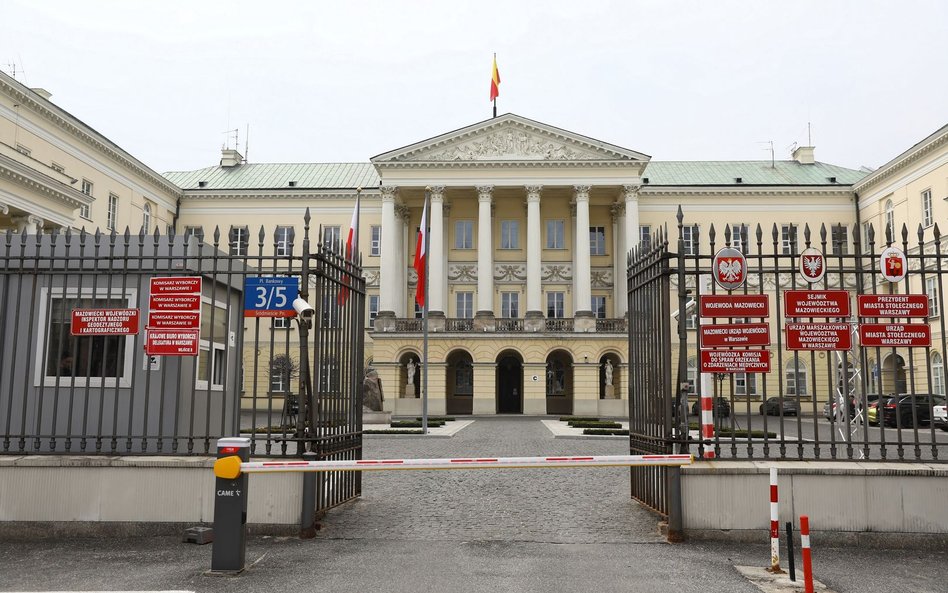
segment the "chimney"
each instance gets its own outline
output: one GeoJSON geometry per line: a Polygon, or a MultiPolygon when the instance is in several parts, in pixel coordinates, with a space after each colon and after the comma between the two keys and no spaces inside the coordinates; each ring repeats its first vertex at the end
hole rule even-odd
{"type": "Polygon", "coordinates": [[[814,153],[815,147],[811,146],[799,146],[792,153],[792,159],[801,164],[814,164],[815,160],[814,153]]]}
{"type": "Polygon", "coordinates": [[[243,156],[235,149],[226,148],[222,150],[222,157],[220,163],[220,167],[233,167],[243,163],[243,156]]]}
{"type": "Polygon", "coordinates": [[[29,89],[44,99],[50,100],[52,93],[45,89],[37,87],[29,89]]]}

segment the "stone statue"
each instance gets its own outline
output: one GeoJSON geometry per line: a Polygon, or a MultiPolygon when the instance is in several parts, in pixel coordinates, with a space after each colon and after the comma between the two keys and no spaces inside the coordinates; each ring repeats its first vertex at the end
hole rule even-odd
{"type": "Polygon", "coordinates": [[[414,359],[409,359],[406,369],[407,369],[407,384],[413,387],[415,383],[414,379],[416,368],[415,364],[414,359]]]}
{"type": "Polygon", "coordinates": [[[376,369],[370,366],[366,368],[363,383],[363,396],[364,410],[369,411],[383,411],[382,403],[384,399],[381,382],[376,369]]]}
{"type": "Polygon", "coordinates": [[[613,366],[610,360],[607,359],[604,366],[605,382],[605,386],[613,386],[613,366]]]}

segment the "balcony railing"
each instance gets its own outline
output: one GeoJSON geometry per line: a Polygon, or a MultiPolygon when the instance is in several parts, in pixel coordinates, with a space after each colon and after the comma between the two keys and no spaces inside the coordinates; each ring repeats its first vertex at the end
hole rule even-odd
{"type": "Polygon", "coordinates": [[[512,319],[502,318],[496,320],[496,332],[524,332],[524,323],[523,319],[512,319]]]}
{"type": "Polygon", "coordinates": [[[423,331],[423,319],[416,319],[413,318],[409,319],[395,319],[395,332],[419,332],[423,331]]]}
{"type": "Polygon", "coordinates": [[[603,333],[623,333],[627,332],[627,320],[624,318],[617,318],[613,319],[596,319],[596,332],[603,333]]]}
{"type": "Polygon", "coordinates": [[[546,331],[551,332],[563,333],[564,332],[574,332],[574,318],[553,318],[553,319],[545,319],[546,331]]]}
{"type": "Polygon", "coordinates": [[[446,319],[445,324],[445,331],[454,333],[463,332],[470,332],[474,331],[474,323],[473,319],[465,318],[454,318],[452,319],[446,319]]]}
{"type": "MultiPolygon", "coordinates": [[[[448,333],[469,333],[475,331],[474,320],[469,318],[449,318],[444,320],[443,330],[436,326],[433,331],[448,333]]],[[[625,334],[628,330],[627,320],[623,318],[613,319],[596,319],[595,332],[607,334],[625,334]]],[[[549,318],[543,320],[543,327],[545,332],[554,333],[570,333],[575,331],[575,320],[571,318],[549,318]]],[[[493,333],[522,333],[526,331],[524,319],[497,318],[494,322],[493,333]]],[[[394,332],[407,333],[422,332],[424,328],[422,319],[414,318],[399,318],[394,321],[394,332]]]]}

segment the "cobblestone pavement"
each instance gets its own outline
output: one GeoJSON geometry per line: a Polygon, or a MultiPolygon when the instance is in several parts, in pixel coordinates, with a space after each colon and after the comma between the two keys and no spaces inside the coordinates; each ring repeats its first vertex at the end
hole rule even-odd
{"type": "MultiPolygon", "coordinates": [[[[507,541],[573,543],[663,542],[657,530],[657,517],[630,499],[629,469],[623,468],[534,469],[367,472],[363,479],[363,498],[329,512],[321,522],[320,538],[471,541],[507,541]]],[[[582,454],[599,455],[629,454],[626,439],[592,440],[555,439],[537,418],[499,418],[479,419],[450,439],[400,439],[394,436],[365,438],[364,458],[437,458],[461,456],[534,456],[582,454]]]]}

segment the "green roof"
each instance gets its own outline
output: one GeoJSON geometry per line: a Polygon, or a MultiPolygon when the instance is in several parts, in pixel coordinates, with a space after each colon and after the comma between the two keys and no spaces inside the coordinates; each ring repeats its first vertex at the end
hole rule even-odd
{"type": "Polygon", "coordinates": [[[217,166],[191,171],[166,172],[163,176],[184,190],[196,189],[220,190],[229,189],[348,189],[378,187],[379,177],[372,163],[320,163],[266,164],[242,164],[231,167],[217,166]]]}
{"type": "Polygon", "coordinates": [[[866,172],[818,162],[811,164],[801,164],[794,161],[701,161],[650,161],[642,175],[643,180],[648,179],[649,186],[704,186],[741,185],[771,186],[828,185],[851,185],[866,175],[866,172]]]}

